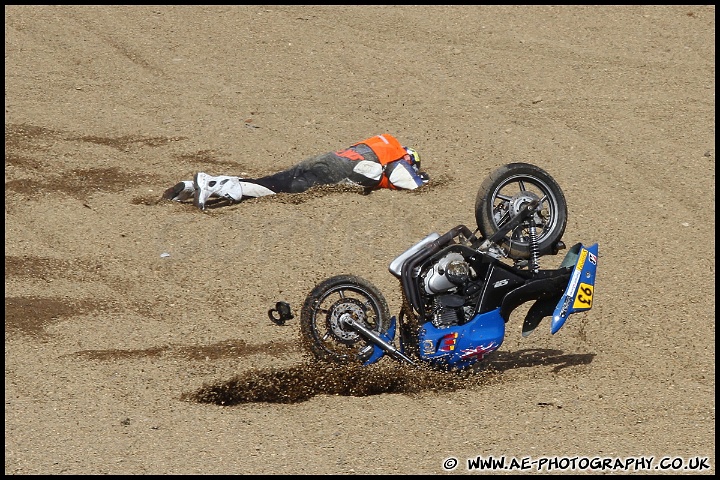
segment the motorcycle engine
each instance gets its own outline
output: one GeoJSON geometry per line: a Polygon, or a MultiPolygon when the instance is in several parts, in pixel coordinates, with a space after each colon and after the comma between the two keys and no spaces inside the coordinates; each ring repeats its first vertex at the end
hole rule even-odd
{"type": "Polygon", "coordinates": [[[437,294],[446,292],[456,288],[460,285],[464,284],[469,278],[471,268],[460,253],[452,252],[439,259],[425,275],[424,284],[425,291],[430,294],[437,294]]]}
{"type": "Polygon", "coordinates": [[[431,304],[431,321],[435,327],[439,328],[463,324],[472,314],[473,307],[465,307],[465,296],[457,293],[460,287],[466,284],[474,274],[472,267],[468,264],[463,256],[457,252],[450,252],[439,259],[427,270],[424,276],[423,286],[425,291],[429,296],[431,304]]]}
{"type": "Polygon", "coordinates": [[[460,295],[448,294],[434,296],[432,300],[431,317],[430,321],[436,328],[440,328],[458,325],[462,325],[472,318],[473,310],[473,305],[465,306],[465,297],[460,295]]]}

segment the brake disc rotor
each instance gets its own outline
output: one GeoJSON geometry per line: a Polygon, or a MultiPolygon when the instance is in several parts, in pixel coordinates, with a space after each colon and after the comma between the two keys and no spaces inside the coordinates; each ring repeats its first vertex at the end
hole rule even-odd
{"type": "Polygon", "coordinates": [[[330,332],[335,339],[342,343],[348,344],[352,344],[358,341],[360,337],[358,333],[346,327],[341,319],[348,314],[354,320],[366,326],[367,315],[363,304],[360,300],[352,298],[343,298],[334,303],[330,308],[327,317],[327,324],[330,332]]]}

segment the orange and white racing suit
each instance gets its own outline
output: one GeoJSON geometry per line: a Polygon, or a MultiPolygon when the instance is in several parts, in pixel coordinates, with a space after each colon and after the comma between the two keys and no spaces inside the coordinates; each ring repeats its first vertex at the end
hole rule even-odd
{"type": "Polygon", "coordinates": [[[354,184],[370,189],[416,189],[428,181],[422,178],[414,165],[409,162],[406,150],[395,137],[386,133],[377,135],[356,143],[345,149],[326,153],[311,157],[283,171],[255,179],[240,179],[244,196],[253,197],[268,195],[276,193],[300,193],[316,185],[339,184],[354,184]]]}

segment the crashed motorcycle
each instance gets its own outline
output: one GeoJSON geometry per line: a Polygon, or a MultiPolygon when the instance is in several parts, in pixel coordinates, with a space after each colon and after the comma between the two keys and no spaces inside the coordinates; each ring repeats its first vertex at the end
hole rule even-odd
{"type": "Polygon", "coordinates": [[[444,234],[431,233],[391,261],[388,271],[399,280],[403,303],[397,315],[391,317],[386,299],[376,286],[356,275],[337,275],[318,283],[307,296],[301,308],[300,327],[303,344],[318,359],[326,362],[373,364],[385,356],[412,365],[426,364],[442,370],[465,370],[502,346],[511,313],[522,304],[530,303],[522,327],[522,335],[527,336],[537,328],[543,318],[550,317],[550,333],[556,334],[572,314],[592,309],[598,256],[598,243],[588,246],[578,242],[569,248],[557,269],[540,269],[540,258],[567,249],[562,240],[568,216],[565,196],[556,181],[543,169],[529,163],[510,163],[497,168],[482,183],[476,195],[475,210],[477,229],[472,231],[464,225],[458,225],[444,234]]]}

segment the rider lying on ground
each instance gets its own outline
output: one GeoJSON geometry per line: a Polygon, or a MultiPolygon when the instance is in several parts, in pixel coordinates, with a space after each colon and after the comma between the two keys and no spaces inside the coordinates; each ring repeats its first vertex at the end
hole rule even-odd
{"type": "Polygon", "coordinates": [[[203,172],[196,173],[193,181],[182,181],[165,191],[162,198],[177,201],[185,201],[193,198],[194,205],[204,211],[209,199],[216,197],[228,200],[232,203],[239,202],[245,198],[258,197],[280,193],[301,193],[316,185],[344,184],[357,185],[370,190],[382,188],[395,189],[416,189],[429,181],[429,176],[420,170],[420,156],[414,149],[402,146],[396,138],[387,133],[368,138],[345,149],[313,156],[283,171],[255,179],[250,179],[227,175],[213,176],[203,172]]]}

